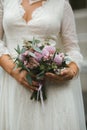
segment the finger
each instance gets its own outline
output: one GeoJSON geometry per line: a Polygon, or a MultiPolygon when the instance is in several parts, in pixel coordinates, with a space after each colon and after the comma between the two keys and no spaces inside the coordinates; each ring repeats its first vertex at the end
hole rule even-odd
{"type": "Polygon", "coordinates": [[[51,73],[46,73],[46,76],[52,78],[53,78],[55,74],[51,73]]]}
{"type": "MultiPolygon", "coordinates": [[[[39,83],[35,81],[32,81],[32,85],[35,86],[39,86],[39,83]]],[[[27,82],[28,82],[25,76],[24,80],[27,82]]]]}
{"type": "Polygon", "coordinates": [[[59,75],[51,73],[47,73],[46,76],[52,80],[62,80],[62,79],[59,75]]]}
{"type": "Polygon", "coordinates": [[[24,78],[26,76],[28,72],[24,70],[20,72],[21,74],[21,76],[22,74],[24,78]]]}
{"type": "Polygon", "coordinates": [[[73,75],[69,74],[68,74],[61,77],[65,80],[69,80],[73,78],[73,75]]]}
{"type": "Polygon", "coordinates": [[[50,73],[45,74],[48,75],[46,76],[52,79],[50,80],[56,80],[63,81],[72,79],[74,77],[70,74],[69,70],[64,70],[62,74],[58,75],[50,73]]]}
{"type": "Polygon", "coordinates": [[[24,80],[22,83],[22,85],[32,90],[38,90],[38,88],[36,87],[31,86],[29,83],[24,80]]]}
{"type": "Polygon", "coordinates": [[[70,72],[68,71],[70,70],[66,69],[62,71],[61,72],[60,76],[63,76],[68,74],[70,72]]]}
{"type": "Polygon", "coordinates": [[[37,86],[38,88],[39,84],[38,82],[32,81],[32,85],[35,86],[37,86]]]}
{"type": "Polygon", "coordinates": [[[67,76],[69,77],[64,77],[63,80],[66,80],[64,81],[69,80],[70,80],[74,77],[67,76]]]}

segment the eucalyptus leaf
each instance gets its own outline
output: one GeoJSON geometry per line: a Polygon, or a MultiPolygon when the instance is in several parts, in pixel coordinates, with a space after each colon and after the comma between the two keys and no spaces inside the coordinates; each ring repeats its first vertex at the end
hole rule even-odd
{"type": "Polygon", "coordinates": [[[32,46],[36,45],[35,44],[35,38],[33,36],[32,46]]]}
{"type": "Polygon", "coordinates": [[[42,80],[44,77],[44,75],[40,76],[37,76],[38,81],[39,80],[42,80]]]}
{"type": "Polygon", "coordinates": [[[40,40],[35,39],[35,43],[38,43],[36,44],[40,43],[40,40]]]}
{"type": "Polygon", "coordinates": [[[19,54],[21,53],[21,50],[19,45],[17,45],[17,49],[14,50],[19,54]]]}
{"type": "Polygon", "coordinates": [[[17,50],[20,51],[20,47],[21,46],[17,45],[17,50]]]}
{"type": "Polygon", "coordinates": [[[27,73],[26,78],[28,82],[28,83],[32,85],[32,79],[30,75],[28,74],[27,73]]]}
{"type": "Polygon", "coordinates": [[[16,49],[15,50],[19,55],[20,53],[20,51],[16,49]]]}
{"type": "Polygon", "coordinates": [[[35,58],[36,58],[35,54],[31,52],[29,52],[29,55],[35,58]]]}
{"type": "Polygon", "coordinates": [[[23,47],[21,50],[21,53],[24,53],[26,50],[27,49],[23,47]]]}
{"type": "Polygon", "coordinates": [[[33,45],[33,49],[38,52],[41,53],[42,53],[42,49],[41,51],[38,47],[34,46],[33,45]]]}
{"type": "Polygon", "coordinates": [[[45,72],[43,71],[40,72],[40,73],[36,75],[38,77],[43,76],[45,72]]]}
{"type": "Polygon", "coordinates": [[[23,63],[22,67],[28,72],[30,72],[30,71],[23,63]]]}
{"type": "Polygon", "coordinates": [[[69,57],[65,57],[64,60],[67,61],[71,61],[71,59],[69,57]]]}

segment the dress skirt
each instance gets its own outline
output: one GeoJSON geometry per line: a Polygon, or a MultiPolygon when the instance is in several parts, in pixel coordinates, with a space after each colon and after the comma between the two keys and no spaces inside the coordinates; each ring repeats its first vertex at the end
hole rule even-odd
{"type": "Polygon", "coordinates": [[[51,80],[47,80],[45,84],[46,85],[46,89],[47,99],[48,100],[44,101],[44,109],[40,102],[32,100],[30,100],[30,95],[31,97],[32,92],[21,85],[14,79],[5,72],[3,72],[1,78],[3,79],[1,83],[0,102],[0,130],[46,130],[85,130],[83,107],[82,100],[81,89],[79,77],[74,78],[73,80],[62,82],[55,82],[55,85],[54,82],[51,80]],[[4,79],[3,77],[4,75],[4,79]]]}

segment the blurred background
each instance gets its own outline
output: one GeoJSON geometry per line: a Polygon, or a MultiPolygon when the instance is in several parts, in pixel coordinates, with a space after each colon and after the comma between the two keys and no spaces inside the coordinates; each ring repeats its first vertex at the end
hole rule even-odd
{"type": "Polygon", "coordinates": [[[79,45],[84,58],[84,60],[82,64],[81,75],[81,80],[83,95],[84,103],[85,111],[86,123],[87,125],[87,0],[69,0],[69,1],[71,5],[75,15],[76,25],[77,33],[79,40],[79,45]]]}

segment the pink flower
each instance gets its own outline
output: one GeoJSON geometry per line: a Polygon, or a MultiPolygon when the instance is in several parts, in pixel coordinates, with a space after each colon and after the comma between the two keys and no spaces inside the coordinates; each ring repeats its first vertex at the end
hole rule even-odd
{"type": "Polygon", "coordinates": [[[42,51],[42,55],[44,59],[48,59],[49,57],[49,52],[44,48],[42,51]]]}
{"type": "Polygon", "coordinates": [[[29,52],[28,50],[23,53],[24,56],[28,56],[29,52]]]}
{"type": "Polygon", "coordinates": [[[26,57],[22,54],[21,53],[18,57],[18,59],[22,62],[24,62],[25,58],[26,57]]]}
{"type": "Polygon", "coordinates": [[[37,52],[34,53],[36,57],[35,59],[38,61],[40,61],[42,57],[42,54],[37,52]]]}
{"type": "Polygon", "coordinates": [[[35,60],[37,59],[35,59],[31,57],[30,59],[29,57],[29,61],[26,65],[27,68],[32,69],[38,67],[39,65],[38,61],[35,60]]]}
{"type": "Polygon", "coordinates": [[[24,62],[25,67],[28,63],[28,61],[26,59],[24,62]]]}
{"type": "Polygon", "coordinates": [[[64,59],[64,54],[62,53],[58,54],[56,54],[54,60],[54,62],[58,63],[56,64],[60,66],[62,63],[64,59]]]}
{"type": "Polygon", "coordinates": [[[56,50],[55,47],[51,46],[45,46],[42,51],[43,58],[46,60],[46,59],[50,59],[52,57],[56,50]]]}
{"type": "Polygon", "coordinates": [[[50,54],[54,54],[56,50],[57,49],[53,46],[45,46],[44,50],[45,48],[50,54]]]}

